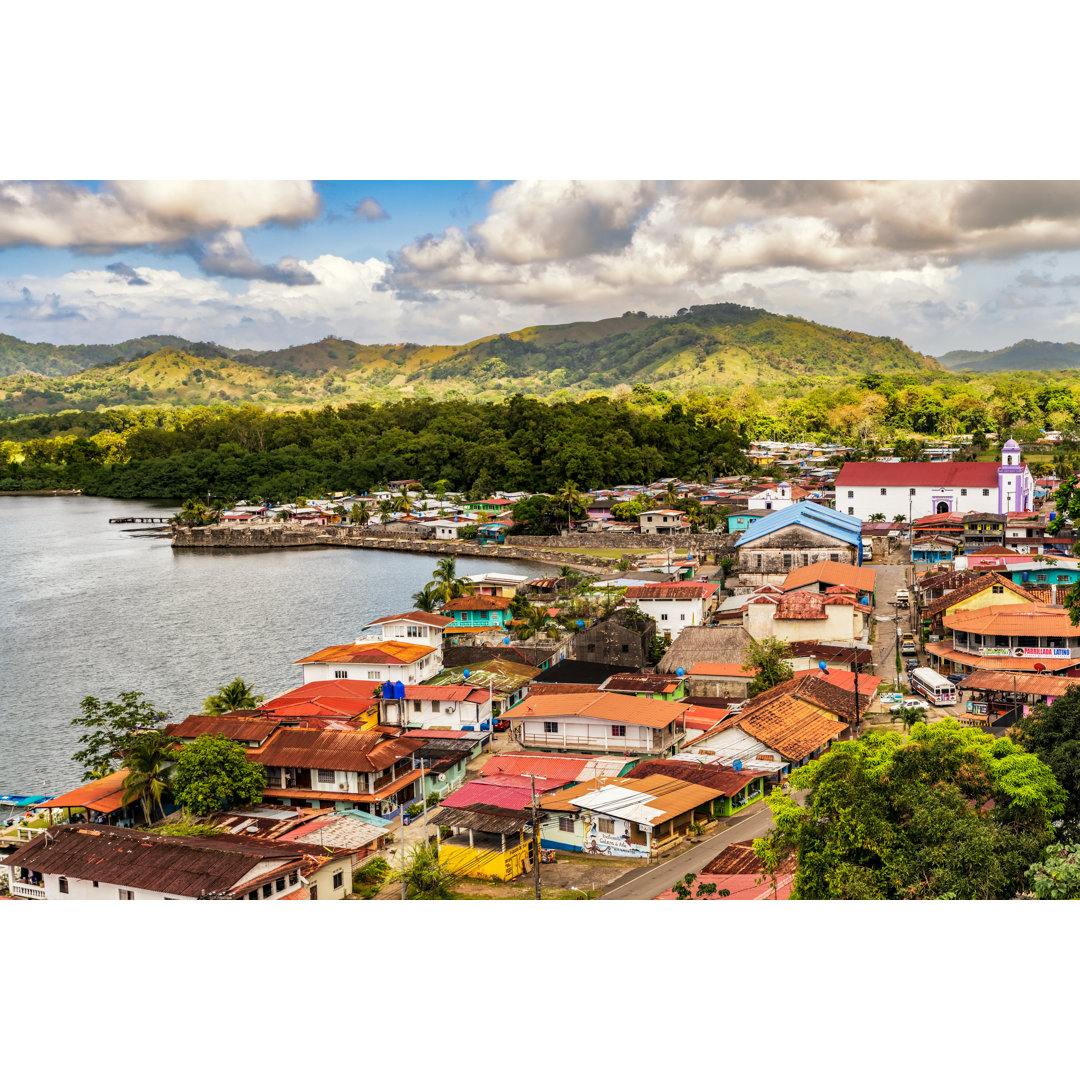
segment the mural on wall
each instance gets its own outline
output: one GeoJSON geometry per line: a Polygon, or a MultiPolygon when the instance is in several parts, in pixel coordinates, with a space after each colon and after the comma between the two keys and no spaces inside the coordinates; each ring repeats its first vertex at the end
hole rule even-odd
{"type": "Polygon", "coordinates": [[[590,817],[586,823],[586,834],[582,849],[584,853],[601,855],[648,858],[649,852],[647,846],[635,844],[631,841],[629,824],[613,819],[614,832],[603,832],[598,828],[598,817],[590,817]]]}

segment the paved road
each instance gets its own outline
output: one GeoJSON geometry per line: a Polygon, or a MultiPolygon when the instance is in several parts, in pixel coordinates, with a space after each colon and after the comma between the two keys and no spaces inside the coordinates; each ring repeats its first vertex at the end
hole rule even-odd
{"type": "Polygon", "coordinates": [[[601,900],[644,900],[651,899],[670,888],[678,880],[688,873],[697,873],[731,843],[765,836],[773,824],[771,812],[766,803],[760,802],[744,815],[733,820],[717,834],[681,854],[654,866],[635,868],[605,889],[601,900]]]}
{"type": "Polygon", "coordinates": [[[908,545],[903,544],[889,557],[894,561],[870,563],[876,571],[875,589],[876,601],[874,616],[888,616],[891,621],[877,621],[873,649],[874,673],[889,683],[895,678],[895,654],[897,647],[897,625],[901,631],[912,630],[913,608],[896,610],[891,603],[897,590],[908,587],[908,576],[910,568],[908,545]]]}

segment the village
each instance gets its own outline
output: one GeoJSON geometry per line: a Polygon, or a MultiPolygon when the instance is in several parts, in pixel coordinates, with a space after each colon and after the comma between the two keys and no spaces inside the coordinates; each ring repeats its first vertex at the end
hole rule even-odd
{"type": "Polygon", "coordinates": [[[996,462],[954,461],[960,447],[931,447],[920,461],[849,461],[851,447],[757,443],[747,459],[771,475],[718,478],[708,485],[666,478],[649,485],[539,495],[546,507],[563,506],[563,521],[531,534],[519,528],[539,514],[536,493],[502,492],[479,498],[394,480],[381,491],[304,500],[283,506],[237,504],[206,517],[211,498],[171,525],[177,535],[252,537],[282,529],[330,542],[336,531],[412,542],[446,556],[411,608],[356,627],[356,637],[295,658],[296,688],[266,701],[166,724],[160,736],[174,749],[224,739],[261,770],[262,797],[198,816],[197,829],[167,829],[193,818],[166,794],[157,801],[131,798],[130,761],[55,797],[18,799],[0,840],[10,852],[0,863],[11,896],[24,899],[426,899],[404,867],[422,865],[458,898],[784,899],[791,893],[794,865],[766,866],[753,847],[772,827],[767,797],[787,787],[792,771],[867,733],[952,718],[1000,737],[1036,704],[1049,704],[1080,682],[1080,629],[1070,622],[1064,596],[1080,578],[1072,529],[1054,527],[1056,476],[1033,477],[1018,443],[1008,440],[996,462]],[[474,546],[537,551],[553,567],[548,577],[496,572],[459,577],[453,556],[474,546]]]}

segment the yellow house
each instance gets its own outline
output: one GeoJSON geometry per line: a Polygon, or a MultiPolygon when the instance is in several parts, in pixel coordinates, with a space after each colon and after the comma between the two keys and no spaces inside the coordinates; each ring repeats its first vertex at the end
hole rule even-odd
{"type": "Polygon", "coordinates": [[[525,827],[530,821],[530,812],[483,806],[476,809],[443,807],[432,819],[439,826],[440,837],[438,844],[440,865],[460,876],[474,878],[495,878],[506,882],[527,872],[532,868],[531,843],[525,839],[525,827]],[[441,836],[445,828],[451,829],[448,836],[441,836]]]}
{"type": "Polygon", "coordinates": [[[1039,598],[1000,574],[991,572],[966,585],[932,601],[922,607],[921,616],[924,630],[933,633],[942,633],[944,619],[957,613],[1007,605],[1021,605],[1039,602],[1039,598]]]}

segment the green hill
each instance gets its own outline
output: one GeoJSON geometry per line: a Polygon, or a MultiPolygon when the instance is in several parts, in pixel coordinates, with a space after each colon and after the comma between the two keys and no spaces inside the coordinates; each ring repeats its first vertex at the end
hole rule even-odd
{"type": "Polygon", "coordinates": [[[1080,368],[1080,344],[1045,342],[1026,339],[1002,349],[982,351],[954,350],[938,358],[941,364],[952,370],[961,370],[977,372],[1059,370],[1080,368]]]}
{"type": "MultiPolygon", "coordinates": [[[[101,363],[120,362],[147,355],[164,347],[197,351],[196,344],[172,335],[157,335],[133,339],[114,345],[84,345],[58,346],[48,343],[31,343],[0,333],[0,377],[25,372],[57,376],[72,374],[101,363]]],[[[219,355],[233,352],[213,345],[219,355]]],[[[204,349],[208,343],[199,343],[204,349]]]]}
{"type": "Polygon", "coordinates": [[[879,374],[940,372],[938,361],[912,351],[900,341],[823,326],[803,319],[727,303],[687,308],[670,317],[648,316],[642,312],[591,322],[529,327],[515,332],[488,336],[462,346],[362,345],[339,337],[273,351],[237,350],[170,337],[136,339],[118,346],[33,346],[3,338],[0,356],[16,356],[20,345],[29,350],[17,373],[0,379],[0,416],[124,404],[247,400],[283,404],[385,399],[425,392],[438,396],[456,393],[493,400],[517,392],[544,396],[562,390],[574,396],[642,383],[676,392],[755,385],[807,390],[823,378],[849,378],[872,372],[879,374]],[[74,372],[33,371],[31,361],[45,366],[47,348],[82,366],[74,372]]]}

